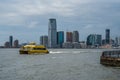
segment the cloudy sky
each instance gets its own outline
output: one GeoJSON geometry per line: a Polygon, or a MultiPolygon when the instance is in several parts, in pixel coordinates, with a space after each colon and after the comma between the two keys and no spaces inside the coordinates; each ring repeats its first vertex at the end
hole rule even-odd
{"type": "Polygon", "coordinates": [[[111,30],[111,38],[113,38],[117,36],[120,36],[120,0],[0,0],[0,45],[4,45],[4,41],[5,42],[9,40],[9,36],[11,35],[14,37],[14,41],[16,39],[20,40],[20,43],[35,41],[35,42],[39,43],[39,37],[42,35],[47,35],[48,33],[48,19],[51,18],[56,18],[57,22],[57,30],[59,31],[64,30],[65,32],[67,31],[71,31],[78,30],[80,35],[80,40],[86,40],[86,37],[90,34],[101,34],[103,37],[104,38],[105,33],[105,29],[108,28],[111,30]]]}

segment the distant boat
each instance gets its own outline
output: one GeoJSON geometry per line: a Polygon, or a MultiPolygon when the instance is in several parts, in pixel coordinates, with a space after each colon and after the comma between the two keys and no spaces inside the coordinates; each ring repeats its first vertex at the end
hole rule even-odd
{"type": "Polygon", "coordinates": [[[33,42],[29,44],[21,47],[19,51],[20,54],[48,54],[49,52],[46,48],[45,46],[41,45],[37,45],[33,42]]]}

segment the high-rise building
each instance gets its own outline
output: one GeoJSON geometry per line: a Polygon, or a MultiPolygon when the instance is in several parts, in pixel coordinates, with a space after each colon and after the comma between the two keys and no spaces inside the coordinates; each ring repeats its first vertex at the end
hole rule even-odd
{"type": "Polygon", "coordinates": [[[57,31],[57,43],[60,48],[62,48],[62,44],[64,43],[64,32],[63,31],[59,31],[58,33],[57,31]]]}
{"type": "Polygon", "coordinates": [[[19,42],[20,41],[16,40],[14,42],[14,48],[18,48],[19,46],[19,42]]]}
{"type": "Polygon", "coordinates": [[[46,47],[48,47],[48,36],[43,36],[43,45],[46,47]]]}
{"type": "Polygon", "coordinates": [[[99,47],[100,46],[102,45],[102,35],[97,34],[96,37],[96,45],[97,43],[99,47]]]}
{"type": "Polygon", "coordinates": [[[120,46],[120,37],[116,37],[115,40],[115,46],[120,46]]]}
{"type": "Polygon", "coordinates": [[[66,42],[72,42],[72,36],[73,36],[72,32],[66,32],[66,42]]]}
{"type": "Polygon", "coordinates": [[[102,42],[102,36],[97,34],[90,34],[87,38],[87,45],[90,46],[101,46],[102,42]]]}
{"type": "Polygon", "coordinates": [[[120,36],[118,40],[118,44],[120,47],[120,36]]]}
{"type": "Polygon", "coordinates": [[[10,43],[9,42],[5,42],[4,46],[5,48],[9,48],[10,47],[10,43]]]}
{"type": "Polygon", "coordinates": [[[87,38],[87,44],[88,46],[92,46],[95,45],[95,38],[94,34],[90,34],[87,38]]]}
{"type": "Polygon", "coordinates": [[[48,36],[44,35],[46,36],[41,36],[40,39],[40,44],[46,46],[44,47],[48,47],[48,36]]]}
{"type": "Polygon", "coordinates": [[[110,44],[110,29],[106,29],[106,44],[110,44]]]}
{"type": "Polygon", "coordinates": [[[10,43],[9,47],[12,48],[13,46],[13,36],[9,36],[9,45],[10,43]]]}
{"type": "Polygon", "coordinates": [[[48,47],[51,48],[56,48],[57,46],[57,26],[56,19],[49,19],[48,32],[48,47]]]}
{"type": "Polygon", "coordinates": [[[72,42],[79,42],[79,32],[77,31],[73,31],[73,35],[72,38],[73,36],[72,42]]]}
{"type": "Polygon", "coordinates": [[[43,45],[43,36],[40,36],[40,45],[43,45]]]}
{"type": "Polygon", "coordinates": [[[118,41],[119,41],[117,36],[115,39],[115,46],[118,46],[118,41]]]}
{"type": "Polygon", "coordinates": [[[110,45],[115,45],[115,40],[111,39],[110,40],[110,45]]]}

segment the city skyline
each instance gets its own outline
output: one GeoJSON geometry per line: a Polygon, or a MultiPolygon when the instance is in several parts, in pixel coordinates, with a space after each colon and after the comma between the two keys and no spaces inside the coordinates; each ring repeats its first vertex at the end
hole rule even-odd
{"type": "MultiPolygon", "coordinates": [[[[105,39],[105,40],[107,39],[106,36],[108,34],[108,30],[109,30],[109,41],[111,38],[112,40],[116,40],[116,37],[118,38],[120,38],[120,36],[115,36],[115,38],[113,38],[111,37],[111,32],[110,32],[110,29],[105,29],[105,31],[104,31],[104,35],[102,35],[100,33],[102,39],[104,40],[105,39]],[[103,37],[105,37],[103,38],[103,37]],[[107,31],[107,32],[106,32],[107,31]]],[[[78,35],[77,39],[80,35],[79,35],[79,32],[77,30],[73,30],[73,31],[66,31],[67,32],[63,31],[65,34],[64,36],[66,35],[66,37],[64,39],[65,42],[69,42],[67,41],[67,33],[71,33],[71,34],[74,34],[74,32],[77,32],[77,35],[78,35]]],[[[0,46],[4,46],[6,44],[7,41],[9,41],[10,42],[10,48],[13,44],[11,44],[11,41],[16,40],[16,38],[15,39],[13,39],[13,36],[11,35],[9,36],[9,40],[6,40],[6,42],[3,43],[3,45],[0,45],[0,46]],[[12,40],[11,39],[12,39],[12,40]]],[[[41,40],[40,40],[41,38],[40,37],[42,37],[42,36],[49,36],[44,34],[38,37],[40,38],[39,41],[37,42],[37,44],[41,44],[41,42],[40,42],[41,40]]],[[[48,19],[48,22],[50,22],[50,20],[55,20],[55,24],[57,26],[56,19],[55,18],[53,19],[53,18],[48,19]]],[[[29,41],[29,42],[21,42],[20,44],[29,43],[29,42],[35,42],[35,41],[29,41]]],[[[91,33],[89,35],[88,34],[85,40],[83,40],[84,41],[87,42],[87,37],[92,34],[91,33]]],[[[60,30],[57,30],[57,28],[56,29],[57,31],[56,31],[56,33],[58,32],[62,32],[60,30]]],[[[50,23],[48,23],[48,32],[49,32],[49,25],[50,23]]],[[[99,35],[98,33],[94,33],[95,35],[99,35]]],[[[71,38],[73,40],[73,37],[71,36],[71,38]]],[[[82,41],[82,40],[78,40],[78,41],[82,41]]],[[[74,42],[74,41],[71,41],[74,42]]],[[[107,42],[105,41],[105,42],[107,42]]],[[[53,24],[52,24],[53,25],[53,24]]],[[[52,29],[51,29],[52,30],[52,29]]],[[[54,29],[53,29],[54,30],[54,29]]],[[[53,32],[53,31],[52,31],[53,32]]],[[[49,33],[48,33],[49,34],[49,33]]],[[[56,34],[57,35],[57,34],[56,34]]],[[[79,38],[80,39],[80,38],[79,38]]],[[[49,42],[49,41],[48,41],[49,42]]],[[[12,42],[13,43],[13,42],[12,42]]],[[[109,44],[109,43],[108,44],[109,44]]]]}
{"type": "MultiPolygon", "coordinates": [[[[48,35],[44,35],[40,36],[39,41],[40,41],[39,44],[42,45],[46,46],[48,48],[118,48],[120,45],[120,37],[116,37],[115,39],[110,38],[110,29],[106,29],[105,32],[105,37],[107,38],[103,39],[101,34],[89,34],[86,40],[84,41],[80,41],[79,38],[79,32],[77,31],[70,32],[66,32],[66,40],[64,43],[65,38],[64,40],[65,35],[64,37],[64,31],[55,31],[57,30],[56,25],[56,19],[49,19],[49,23],[50,22],[48,26],[48,30],[51,30],[49,31],[48,31],[50,35],[46,36],[48,35]],[[53,36],[53,34],[51,33],[57,33],[56,36],[57,37],[53,36]],[[56,41],[54,40],[55,38],[57,42],[56,45],[54,42],[56,41]],[[52,46],[48,46],[50,45],[52,44],[52,46]],[[49,41],[50,40],[52,41],[49,41]],[[51,44],[48,44],[49,43],[51,44]]],[[[13,36],[9,36],[9,41],[6,41],[4,44],[4,46],[1,45],[0,47],[3,48],[19,48],[19,47],[30,43],[31,42],[24,43],[20,43],[19,45],[19,40],[14,40],[13,36]]]]}
{"type": "Polygon", "coordinates": [[[5,1],[0,1],[0,19],[1,17],[0,24],[0,45],[4,45],[4,43],[7,39],[9,42],[9,36],[11,35],[15,38],[13,39],[18,39],[20,42],[21,43],[35,41],[33,42],[39,43],[39,37],[42,35],[48,35],[48,19],[53,18],[55,18],[57,21],[57,27],[58,31],[64,31],[64,32],[77,30],[79,33],[80,41],[85,41],[88,35],[91,34],[101,34],[104,39],[105,37],[105,32],[104,34],[105,29],[110,29],[111,31],[111,38],[115,39],[115,37],[119,37],[120,23],[119,24],[120,18],[119,20],[120,12],[120,1],[118,0],[109,0],[111,1],[105,0],[96,0],[98,1],[92,0],[86,0],[82,1],[78,0],[66,0],[68,1],[62,0],[50,0],[52,1],[46,0],[31,0],[27,1],[21,0],[3,0],[5,1]],[[6,6],[7,4],[7,8],[6,6]]]}

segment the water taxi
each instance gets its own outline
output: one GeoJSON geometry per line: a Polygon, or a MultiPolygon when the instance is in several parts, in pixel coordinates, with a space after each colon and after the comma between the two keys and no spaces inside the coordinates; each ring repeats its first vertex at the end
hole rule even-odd
{"type": "Polygon", "coordinates": [[[100,59],[100,63],[104,65],[109,66],[120,67],[120,50],[114,50],[112,51],[104,51],[101,56],[100,59]]]}
{"type": "Polygon", "coordinates": [[[46,48],[45,46],[41,45],[37,45],[34,43],[30,43],[30,44],[23,46],[22,46],[20,50],[19,49],[20,54],[48,54],[49,52],[46,48]]]}

